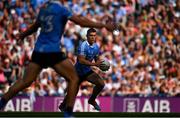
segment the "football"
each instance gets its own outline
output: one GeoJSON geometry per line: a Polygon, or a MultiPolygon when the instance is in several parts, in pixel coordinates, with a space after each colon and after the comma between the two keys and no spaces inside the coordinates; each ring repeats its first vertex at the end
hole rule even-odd
{"type": "Polygon", "coordinates": [[[108,71],[110,67],[110,64],[108,60],[103,60],[99,67],[102,71],[108,71]]]}

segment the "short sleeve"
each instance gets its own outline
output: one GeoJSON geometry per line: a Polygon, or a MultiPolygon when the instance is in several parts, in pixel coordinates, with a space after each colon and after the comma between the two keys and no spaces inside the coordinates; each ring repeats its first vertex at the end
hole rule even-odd
{"type": "Polygon", "coordinates": [[[81,55],[86,56],[86,51],[85,53],[86,47],[86,43],[82,43],[78,49],[78,55],[81,55]]]}
{"type": "Polygon", "coordinates": [[[68,18],[68,19],[72,17],[73,13],[71,10],[66,7],[63,7],[63,15],[68,18]]]}

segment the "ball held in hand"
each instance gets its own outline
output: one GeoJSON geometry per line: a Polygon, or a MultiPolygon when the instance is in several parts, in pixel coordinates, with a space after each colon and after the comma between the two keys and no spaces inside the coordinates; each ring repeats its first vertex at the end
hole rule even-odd
{"type": "Polygon", "coordinates": [[[108,60],[103,60],[99,67],[102,71],[108,71],[110,67],[110,64],[108,60]]]}

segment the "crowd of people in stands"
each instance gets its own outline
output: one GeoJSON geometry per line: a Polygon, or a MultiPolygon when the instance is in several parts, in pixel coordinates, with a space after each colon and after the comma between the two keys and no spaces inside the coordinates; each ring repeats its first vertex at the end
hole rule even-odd
{"type": "MultiPolygon", "coordinates": [[[[105,82],[105,86],[100,96],[136,96],[140,97],[157,96],[180,96],[180,19],[180,0],[99,0],[65,0],[64,5],[78,15],[86,16],[90,19],[106,23],[106,22],[111,21],[122,26],[119,32],[110,33],[104,29],[97,30],[97,35],[96,42],[99,46],[101,50],[101,54],[102,58],[106,58],[111,64],[111,68],[106,72],[102,72],[98,68],[92,67],[94,71],[95,71],[101,75],[105,82]]],[[[1,0],[0,3],[0,95],[4,93],[17,79],[21,79],[25,72],[25,68],[31,59],[32,50],[38,33],[35,33],[22,41],[16,40],[15,35],[19,32],[24,31],[36,18],[40,7],[49,0],[1,0]]],[[[48,68],[42,70],[36,81],[27,89],[19,93],[19,95],[23,95],[48,96],[64,96],[66,92],[66,81],[52,69],[48,68]]],[[[63,46],[62,51],[64,51],[73,64],[76,62],[76,56],[77,48],[80,42],[86,39],[86,34],[87,28],[82,28],[70,22],[67,23],[65,33],[60,44],[63,46]]],[[[78,96],[89,96],[92,92],[93,85],[87,82],[83,82],[78,93],[78,96]]]]}

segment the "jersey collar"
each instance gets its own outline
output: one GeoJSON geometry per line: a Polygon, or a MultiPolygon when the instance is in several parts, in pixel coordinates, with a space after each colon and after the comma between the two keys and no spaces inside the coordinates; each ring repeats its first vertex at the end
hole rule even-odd
{"type": "Polygon", "coordinates": [[[86,44],[87,42],[88,46],[93,47],[94,43],[93,45],[90,45],[88,41],[86,39],[86,44]]]}

